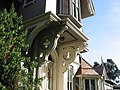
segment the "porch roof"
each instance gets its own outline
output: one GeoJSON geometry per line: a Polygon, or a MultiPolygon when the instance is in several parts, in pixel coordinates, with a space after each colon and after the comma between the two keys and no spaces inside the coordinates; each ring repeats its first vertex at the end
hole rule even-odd
{"type": "MultiPolygon", "coordinates": [[[[75,41],[85,43],[87,42],[88,38],[80,29],[81,28],[79,28],[68,18],[63,19],[59,18],[56,14],[55,16],[52,12],[48,12],[46,13],[45,13],[39,16],[33,18],[24,22],[24,26],[26,27],[30,27],[34,25],[36,25],[36,27],[32,30],[28,36],[28,37],[27,41],[30,46],[31,46],[33,41],[40,31],[41,32],[43,30],[51,30],[51,28],[55,28],[57,24],[58,25],[62,25],[65,26],[64,30],[62,30],[62,32],[57,33],[61,36],[62,35],[67,36],[69,34],[69,36],[71,35],[71,39],[71,40],[65,40],[68,42],[73,41],[75,41]],[[47,28],[49,29],[44,29],[47,28]],[[67,35],[66,34],[67,31],[67,35]]],[[[62,43],[62,44],[67,42],[60,42],[62,43]]],[[[68,39],[70,39],[70,38],[66,37],[68,39]]]]}

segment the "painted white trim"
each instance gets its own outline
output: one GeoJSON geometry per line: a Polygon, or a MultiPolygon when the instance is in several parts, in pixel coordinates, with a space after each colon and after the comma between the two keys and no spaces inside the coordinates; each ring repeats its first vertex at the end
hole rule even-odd
{"type": "Polygon", "coordinates": [[[97,86],[98,88],[98,80],[95,78],[84,78],[83,81],[84,86],[83,84],[84,88],[83,90],[85,90],[85,79],[88,79],[89,81],[89,89],[91,90],[90,86],[91,88],[91,80],[94,80],[95,82],[95,90],[98,90],[97,86]]]}
{"type": "Polygon", "coordinates": [[[58,0],[46,0],[46,5],[45,12],[51,11],[52,13],[56,14],[56,10],[57,2],[56,1],[58,0]]]}

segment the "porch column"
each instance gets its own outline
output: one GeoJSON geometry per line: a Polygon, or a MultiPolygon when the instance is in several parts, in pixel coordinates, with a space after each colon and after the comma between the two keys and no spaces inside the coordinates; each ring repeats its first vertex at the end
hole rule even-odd
{"type": "Polygon", "coordinates": [[[66,90],[66,88],[68,88],[66,83],[67,83],[66,79],[67,81],[67,77],[64,77],[65,72],[68,70],[71,63],[74,62],[75,58],[76,59],[77,54],[79,51],[78,46],[75,45],[71,43],[72,44],[65,45],[64,47],[64,45],[59,47],[58,45],[58,55],[59,59],[57,63],[58,67],[58,69],[56,73],[57,73],[57,90],[66,90]]]}

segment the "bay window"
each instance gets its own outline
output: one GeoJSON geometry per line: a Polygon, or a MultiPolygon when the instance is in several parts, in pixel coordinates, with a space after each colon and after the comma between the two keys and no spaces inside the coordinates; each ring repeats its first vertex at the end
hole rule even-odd
{"type": "Polygon", "coordinates": [[[84,90],[97,90],[97,80],[95,79],[85,79],[84,82],[85,82],[84,85],[84,90]]]}
{"type": "Polygon", "coordinates": [[[72,0],[72,15],[78,20],[80,20],[80,0],[72,0]]]}
{"type": "Polygon", "coordinates": [[[68,16],[72,16],[78,20],[79,22],[81,18],[81,11],[80,0],[58,0],[57,3],[57,11],[58,9],[57,14],[59,15],[68,16]]]}

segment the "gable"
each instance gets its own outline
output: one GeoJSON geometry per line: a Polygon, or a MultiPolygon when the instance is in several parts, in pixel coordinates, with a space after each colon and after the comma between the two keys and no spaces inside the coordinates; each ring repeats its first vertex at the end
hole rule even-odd
{"type": "Polygon", "coordinates": [[[81,61],[81,74],[88,75],[99,75],[88,62],[83,59],[81,61]]]}
{"type": "Polygon", "coordinates": [[[103,64],[92,67],[97,71],[97,73],[103,77],[104,77],[105,80],[108,78],[106,70],[105,64],[102,60],[102,63],[103,64]]]}

